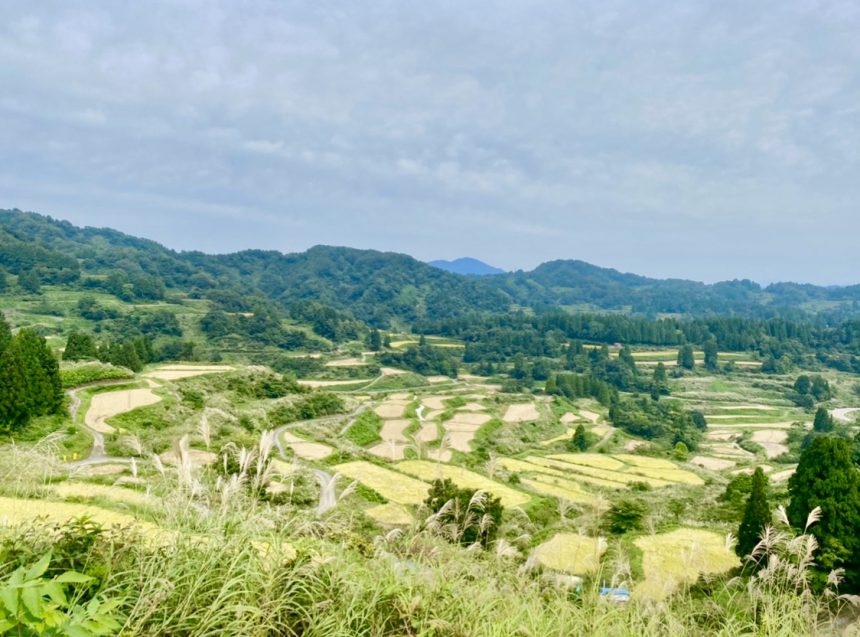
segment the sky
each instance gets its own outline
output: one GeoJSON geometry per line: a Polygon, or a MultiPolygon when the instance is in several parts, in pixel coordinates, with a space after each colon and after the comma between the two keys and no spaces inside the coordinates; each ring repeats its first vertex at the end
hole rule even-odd
{"type": "Polygon", "coordinates": [[[855,0],[749,0],[439,1],[196,1],[100,2],[5,0],[0,4],[0,207],[31,210],[84,225],[111,227],[176,248],[220,253],[255,247],[293,253],[320,243],[405,252],[423,260],[472,256],[506,269],[529,269],[546,260],[573,258],[644,275],[713,281],[737,278],[841,284],[860,283],[860,4],[855,0]]]}

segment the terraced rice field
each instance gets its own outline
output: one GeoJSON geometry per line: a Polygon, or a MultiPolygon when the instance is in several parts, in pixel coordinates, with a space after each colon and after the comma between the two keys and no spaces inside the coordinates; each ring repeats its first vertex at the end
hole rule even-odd
{"type": "Polygon", "coordinates": [[[700,575],[717,574],[723,573],[739,565],[740,561],[722,535],[710,531],[683,528],[664,534],[637,538],[634,543],[643,552],[643,568],[645,580],[636,586],[633,594],[650,599],[660,599],[673,592],[681,586],[693,583],[700,575]]]}
{"type": "Polygon", "coordinates": [[[132,410],[137,408],[154,404],[159,402],[163,399],[154,393],[149,387],[140,389],[122,390],[96,394],[91,399],[89,408],[85,416],[85,424],[92,429],[101,433],[112,433],[116,430],[105,422],[109,418],[132,410]]]}
{"type": "Polygon", "coordinates": [[[326,458],[333,452],[332,448],[324,444],[308,441],[297,436],[285,430],[281,435],[284,442],[293,452],[298,457],[308,460],[320,460],[326,458]]]}
{"type": "Polygon", "coordinates": [[[549,439],[540,442],[541,446],[549,446],[556,443],[572,439],[575,433],[576,429],[574,428],[570,428],[564,433],[549,439]]]}
{"type": "Polygon", "coordinates": [[[548,568],[576,575],[585,575],[596,571],[599,566],[601,558],[606,549],[606,542],[601,538],[592,538],[587,536],[570,533],[560,533],[535,549],[533,555],[539,563],[548,568]]]}
{"type": "Polygon", "coordinates": [[[531,490],[539,494],[550,496],[576,503],[588,504],[594,502],[595,496],[587,491],[578,483],[562,478],[540,473],[535,473],[528,477],[524,477],[520,479],[522,484],[531,490]]]}
{"type": "Polygon", "coordinates": [[[735,461],[707,456],[697,455],[690,460],[690,463],[714,471],[721,471],[733,468],[736,464],[735,461]]]}
{"type": "Polygon", "coordinates": [[[788,447],[785,443],[788,437],[788,432],[785,430],[766,429],[752,432],[751,440],[764,448],[767,458],[772,459],[790,451],[788,447]]]}
{"type": "Polygon", "coordinates": [[[351,479],[359,482],[372,489],[390,501],[404,505],[418,505],[426,499],[429,488],[429,484],[398,472],[381,467],[365,461],[355,461],[334,466],[336,471],[351,479]]]}
{"type": "Polygon", "coordinates": [[[127,488],[82,482],[67,481],[52,486],[52,492],[62,499],[82,498],[80,499],[101,498],[116,502],[142,506],[152,506],[158,503],[158,498],[146,493],[127,488]]]}
{"type": "Polygon", "coordinates": [[[144,377],[170,381],[193,377],[208,374],[229,372],[234,370],[232,366],[218,365],[212,365],[208,366],[198,365],[175,364],[162,366],[156,369],[143,374],[144,377]]]}
{"type": "Polygon", "coordinates": [[[510,423],[531,422],[539,419],[540,415],[533,403],[525,403],[521,404],[515,404],[509,405],[503,417],[503,421],[510,423]]]}
{"type": "Polygon", "coordinates": [[[387,399],[386,401],[374,408],[374,412],[381,417],[385,419],[391,419],[402,418],[405,412],[406,408],[409,404],[408,400],[387,399]]]}
{"type": "Polygon", "coordinates": [[[400,504],[391,502],[369,508],[364,512],[369,516],[381,524],[393,526],[405,526],[410,525],[413,521],[413,517],[409,511],[400,504]]]}
{"type": "Polygon", "coordinates": [[[531,499],[528,495],[479,474],[460,467],[417,460],[409,460],[397,464],[396,468],[400,471],[430,482],[436,479],[450,479],[461,488],[477,489],[490,492],[499,497],[505,507],[521,506],[531,499]]]}
{"type": "MultiPolygon", "coordinates": [[[[200,467],[209,465],[213,463],[217,460],[217,454],[206,450],[194,449],[188,449],[188,454],[192,465],[196,467],[200,467]]],[[[163,463],[176,466],[179,465],[179,459],[176,450],[171,450],[161,454],[160,457],[163,463]]]]}

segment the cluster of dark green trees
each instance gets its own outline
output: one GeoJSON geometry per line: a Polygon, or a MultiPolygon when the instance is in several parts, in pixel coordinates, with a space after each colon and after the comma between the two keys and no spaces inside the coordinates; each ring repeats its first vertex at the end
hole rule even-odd
{"type": "MultiPolygon", "coordinates": [[[[851,442],[838,436],[816,436],[802,455],[796,471],[788,483],[790,501],[787,511],[789,521],[796,530],[810,532],[818,540],[816,579],[820,586],[832,570],[844,569],[845,590],[857,590],[860,585],[860,472],[853,456],[851,442]],[[820,519],[807,528],[810,512],[820,507],[820,519]]],[[[743,558],[750,555],[758,543],[765,528],[772,524],[772,513],[768,498],[768,480],[760,467],[753,474],[738,534],[736,553],[743,558]]],[[[753,561],[750,566],[757,568],[764,565],[753,561]]],[[[726,499],[732,498],[727,491],[726,499]]]]}
{"type": "Polygon", "coordinates": [[[63,397],[58,362],[48,347],[45,339],[32,330],[23,329],[13,336],[6,320],[0,314],[0,431],[9,432],[21,429],[35,416],[57,413],[62,409],[63,397]]]}
{"type": "Polygon", "coordinates": [[[169,360],[195,360],[195,347],[193,342],[176,340],[166,341],[156,348],[151,337],[145,336],[124,339],[114,338],[105,338],[98,345],[92,335],[78,331],[74,331],[69,334],[63,354],[63,360],[73,361],[96,360],[118,366],[125,367],[136,372],[141,371],[146,364],[169,360]]]}
{"type": "Polygon", "coordinates": [[[422,335],[417,345],[409,346],[402,351],[389,350],[382,353],[379,358],[383,364],[407,369],[425,375],[445,375],[453,378],[457,378],[459,358],[445,349],[431,346],[426,338],[422,335]]]}

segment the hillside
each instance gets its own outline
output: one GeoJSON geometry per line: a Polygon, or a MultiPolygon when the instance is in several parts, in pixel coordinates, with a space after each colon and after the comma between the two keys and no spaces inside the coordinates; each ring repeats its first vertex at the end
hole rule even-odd
{"type": "Polygon", "coordinates": [[[140,299],[159,297],[161,287],[195,297],[224,301],[225,295],[233,297],[233,311],[244,311],[241,299],[259,297],[286,309],[296,302],[314,301],[377,327],[406,327],[418,320],[455,318],[475,312],[496,313],[519,307],[541,312],[560,307],[601,311],[620,311],[648,316],[668,314],[686,316],[730,315],[755,318],[777,317],[802,319],[816,314],[834,320],[860,315],[860,286],[830,288],[782,282],[763,287],[748,280],[708,284],[680,279],[652,279],[574,260],[551,261],[532,270],[475,277],[452,274],[403,254],[318,245],[302,253],[251,250],[225,255],[173,251],[154,242],[107,229],[81,228],[37,214],[9,210],[0,212],[0,265],[13,275],[34,270],[41,282],[86,288],[114,273],[140,299]]]}

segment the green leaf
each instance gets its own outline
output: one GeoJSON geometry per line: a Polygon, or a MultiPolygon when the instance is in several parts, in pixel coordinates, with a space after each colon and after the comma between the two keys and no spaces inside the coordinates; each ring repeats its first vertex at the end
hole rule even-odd
{"type": "Polygon", "coordinates": [[[71,625],[64,628],[65,634],[69,637],[92,637],[92,633],[88,630],[80,626],[71,625]]]}
{"type": "Polygon", "coordinates": [[[42,588],[44,593],[47,594],[56,605],[65,608],[68,604],[65,593],[61,584],[54,580],[45,583],[42,588]]]}
{"type": "Polygon", "coordinates": [[[4,634],[17,626],[17,622],[7,619],[5,620],[0,620],[0,634],[4,634]]]}
{"type": "Polygon", "coordinates": [[[25,579],[28,580],[32,580],[40,578],[46,571],[50,563],[51,557],[52,557],[51,552],[48,552],[34,565],[26,572],[25,579]]]}
{"type": "Polygon", "coordinates": [[[10,586],[7,586],[0,590],[0,599],[10,615],[17,616],[18,612],[18,593],[17,589],[10,586]]]}
{"type": "Polygon", "coordinates": [[[81,584],[93,581],[93,577],[73,571],[68,571],[56,577],[53,581],[62,584],[67,584],[76,583],[81,584]]]}
{"type": "Polygon", "coordinates": [[[39,588],[29,587],[22,590],[22,601],[27,610],[33,617],[38,619],[41,618],[43,605],[41,592],[39,588]]]}

